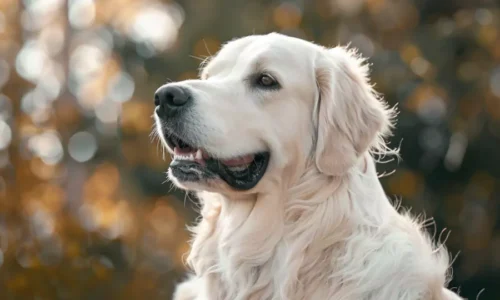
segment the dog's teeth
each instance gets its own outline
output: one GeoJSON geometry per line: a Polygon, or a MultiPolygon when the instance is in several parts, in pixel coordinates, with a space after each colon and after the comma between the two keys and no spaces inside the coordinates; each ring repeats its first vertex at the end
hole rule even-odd
{"type": "Polygon", "coordinates": [[[196,156],[195,156],[197,160],[203,159],[202,158],[202,153],[201,149],[198,149],[196,153],[196,156]]]}
{"type": "Polygon", "coordinates": [[[178,154],[174,156],[174,159],[183,160],[187,160],[194,161],[197,156],[197,154],[195,153],[187,153],[183,154],[178,154]]]}

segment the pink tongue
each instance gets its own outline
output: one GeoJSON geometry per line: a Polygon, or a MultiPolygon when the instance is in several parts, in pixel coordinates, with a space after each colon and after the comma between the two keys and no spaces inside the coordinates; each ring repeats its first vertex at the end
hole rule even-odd
{"type": "Polygon", "coordinates": [[[247,156],[235,158],[234,159],[222,160],[221,162],[225,165],[231,167],[250,164],[254,159],[254,155],[247,155],[247,156]]]}

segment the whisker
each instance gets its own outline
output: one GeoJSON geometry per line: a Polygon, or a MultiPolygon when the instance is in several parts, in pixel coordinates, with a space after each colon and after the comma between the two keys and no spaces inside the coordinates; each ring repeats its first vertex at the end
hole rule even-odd
{"type": "Polygon", "coordinates": [[[209,56],[202,57],[202,56],[189,55],[189,57],[196,59],[203,62],[203,61],[209,57],[209,56]]]}
{"type": "Polygon", "coordinates": [[[211,56],[213,55],[211,54],[209,49],[206,43],[205,39],[202,39],[206,50],[210,57],[211,56]]]}

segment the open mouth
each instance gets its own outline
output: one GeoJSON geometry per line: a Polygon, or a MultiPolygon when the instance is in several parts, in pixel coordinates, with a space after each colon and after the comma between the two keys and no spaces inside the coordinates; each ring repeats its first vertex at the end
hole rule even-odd
{"type": "Polygon", "coordinates": [[[168,145],[173,151],[173,160],[170,166],[172,173],[178,180],[186,182],[195,182],[218,177],[223,180],[234,189],[243,190],[254,188],[263,176],[267,168],[270,156],[268,152],[263,152],[255,153],[224,159],[213,157],[203,149],[191,145],[180,138],[171,134],[166,137],[166,141],[168,145]]]}

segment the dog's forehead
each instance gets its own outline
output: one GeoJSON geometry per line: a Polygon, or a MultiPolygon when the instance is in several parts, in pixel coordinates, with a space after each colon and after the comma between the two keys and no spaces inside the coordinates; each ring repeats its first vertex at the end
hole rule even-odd
{"type": "Polygon", "coordinates": [[[314,51],[317,51],[317,45],[303,40],[275,33],[264,35],[254,35],[236,39],[231,41],[224,45],[214,58],[210,62],[205,69],[214,69],[218,70],[227,67],[231,68],[240,63],[246,63],[251,64],[258,60],[265,63],[281,64],[285,67],[299,66],[303,67],[312,60],[314,51]]]}
{"type": "Polygon", "coordinates": [[[265,35],[257,35],[249,36],[233,40],[224,45],[220,54],[226,55],[237,54],[245,51],[254,50],[260,48],[279,51],[280,50],[292,48],[297,51],[310,51],[315,45],[304,40],[280,34],[276,33],[272,33],[265,35]]]}

